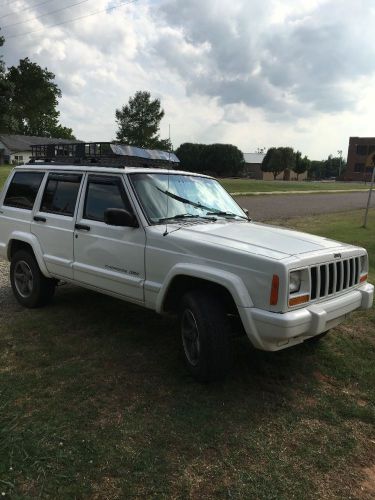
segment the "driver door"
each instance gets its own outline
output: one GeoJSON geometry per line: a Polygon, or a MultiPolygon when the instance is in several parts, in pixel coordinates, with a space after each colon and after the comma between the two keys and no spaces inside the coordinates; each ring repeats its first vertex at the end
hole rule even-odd
{"type": "Polygon", "coordinates": [[[74,262],[73,266],[74,280],[105,291],[140,302],[144,302],[143,287],[145,276],[144,258],[145,248],[145,233],[143,227],[126,227],[110,226],[104,222],[104,213],[107,208],[116,208],[125,209],[134,213],[128,198],[122,176],[118,175],[96,174],[88,174],[84,188],[84,196],[82,196],[74,231],[74,262]]]}

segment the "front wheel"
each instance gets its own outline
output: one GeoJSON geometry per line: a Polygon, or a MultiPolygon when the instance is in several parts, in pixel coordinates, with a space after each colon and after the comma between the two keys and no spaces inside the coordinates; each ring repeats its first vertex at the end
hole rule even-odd
{"type": "Polygon", "coordinates": [[[227,373],[231,363],[230,326],[222,303],[219,297],[207,291],[194,291],[186,294],[181,301],[180,312],[180,326],[183,350],[186,364],[189,371],[197,381],[206,382],[223,379],[227,373]]]}
{"type": "Polygon", "coordinates": [[[35,308],[44,305],[50,301],[54,295],[56,282],[55,280],[46,278],[41,272],[34,256],[29,251],[21,250],[16,253],[12,259],[10,269],[10,279],[13,292],[18,302],[23,306],[29,308],[35,308]]]}

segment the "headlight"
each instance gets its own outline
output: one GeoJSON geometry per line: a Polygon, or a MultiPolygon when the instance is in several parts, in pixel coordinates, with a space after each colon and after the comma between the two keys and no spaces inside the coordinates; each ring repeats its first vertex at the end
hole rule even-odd
{"type": "Polygon", "coordinates": [[[367,262],[366,255],[362,255],[360,258],[360,274],[365,274],[367,269],[367,262]]]}
{"type": "Polygon", "coordinates": [[[289,282],[289,293],[294,293],[299,291],[301,286],[301,271],[295,271],[290,273],[289,282]]]}

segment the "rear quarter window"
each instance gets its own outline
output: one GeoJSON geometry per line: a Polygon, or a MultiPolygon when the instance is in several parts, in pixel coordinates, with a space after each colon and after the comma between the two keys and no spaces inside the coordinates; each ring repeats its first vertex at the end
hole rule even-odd
{"type": "Polygon", "coordinates": [[[41,172],[16,172],[13,177],[7,191],[4,201],[4,206],[9,206],[23,209],[32,210],[40,185],[45,174],[41,172]]]}

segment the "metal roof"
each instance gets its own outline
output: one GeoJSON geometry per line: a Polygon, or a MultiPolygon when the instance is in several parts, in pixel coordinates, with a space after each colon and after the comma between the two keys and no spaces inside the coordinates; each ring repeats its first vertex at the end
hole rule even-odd
{"type": "Polygon", "coordinates": [[[265,154],[263,153],[243,153],[245,163],[257,164],[261,164],[265,156],[265,154]]]}
{"type": "MultiPolygon", "coordinates": [[[[31,151],[31,145],[57,144],[66,144],[71,143],[74,141],[66,139],[50,138],[36,136],[32,136],[9,134],[0,134],[0,141],[10,153],[15,153],[25,151],[31,151]]],[[[77,140],[76,140],[73,142],[82,142],[77,140]]]]}
{"type": "Polygon", "coordinates": [[[165,151],[148,149],[132,146],[120,144],[111,144],[110,146],[114,154],[118,155],[127,156],[132,156],[150,159],[159,160],[169,161],[174,163],[178,163],[180,162],[178,158],[174,153],[170,153],[165,151]]]}

